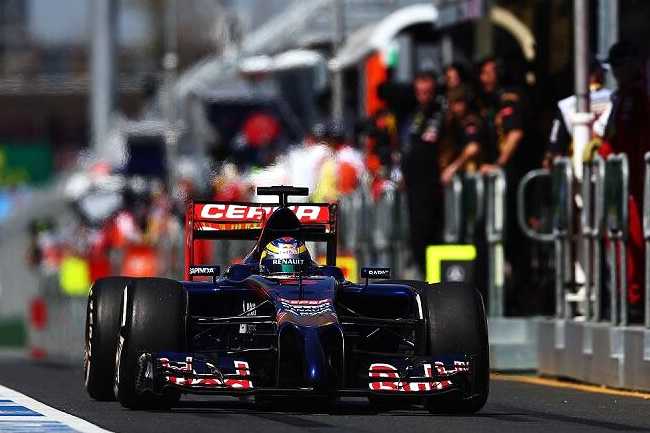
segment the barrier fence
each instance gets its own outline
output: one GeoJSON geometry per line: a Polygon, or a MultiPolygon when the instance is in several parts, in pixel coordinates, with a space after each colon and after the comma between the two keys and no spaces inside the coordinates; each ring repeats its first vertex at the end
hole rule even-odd
{"type": "Polygon", "coordinates": [[[607,386],[644,390],[650,389],[650,152],[645,157],[643,204],[643,241],[646,247],[645,256],[643,318],[631,317],[628,302],[628,248],[630,241],[630,175],[627,156],[623,154],[610,155],[607,159],[597,156],[584,166],[584,177],[577,196],[569,161],[563,158],[555,159],[551,172],[540,170],[529,174],[519,185],[520,208],[519,223],[529,237],[539,243],[553,242],[555,246],[555,261],[564,265],[555,267],[556,295],[555,319],[542,319],[539,326],[539,370],[541,374],[566,377],[607,386]],[[530,226],[522,215],[526,212],[522,198],[532,183],[543,178],[552,178],[552,198],[553,202],[552,231],[541,232],[530,226]]]}
{"type": "Polygon", "coordinates": [[[507,223],[506,218],[506,181],[504,172],[499,169],[482,176],[476,173],[468,173],[462,176],[456,175],[445,187],[444,193],[445,213],[443,236],[446,243],[455,244],[471,244],[477,247],[479,257],[485,254],[487,271],[487,281],[475,281],[481,287],[486,287],[488,314],[492,317],[503,317],[505,312],[504,283],[505,285],[504,252],[505,228],[507,223]]]}
{"type": "MultiPolygon", "coordinates": [[[[603,306],[609,310],[609,322],[615,325],[628,325],[627,289],[627,254],[629,209],[628,200],[629,171],[627,157],[622,154],[608,156],[606,161],[601,157],[597,157],[584,166],[584,179],[580,188],[580,196],[575,195],[574,180],[570,160],[566,158],[556,158],[552,170],[536,170],[528,174],[519,185],[519,198],[518,221],[522,229],[531,240],[543,243],[555,243],[555,262],[563,265],[555,267],[556,318],[572,319],[578,316],[584,320],[601,321],[603,306]],[[553,199],[552,232],[538,232],[526,223],[524,202],[527,190],[532,182],[547,177],[551,178],[553,199]],[[576,281],[575,268],[581,268],[584,275],[584,282],[576,281]],[[607,261],[603,263],[603,254],[606,243],[607,261]],[[607,271],[609,275],[606,288],[603,276],[607,271]],[[579,219],[574,214],[576,210],[580,212],[579,219]],[[609,302],[604,302],[606,295],[609,302]]],[[[645,233],[650,232],[648,217],[644,214],[645,233]]],[[[647,189],[644,210],[649,210],[647,189]]],[[[650,181],[646,180],[646,186],[650,186],[650,181]]]]}
{"type": "Polygon", "coordinates": [[[602,319],[602,301],[603,285],[600,270],[603,265],[602,259],[604,224],[604,197],[605,163],[602,157],[596,156],[592,161],[584,165],[582,190],[583,210],[581,216],[582,234],[583,262],[585,277],[585,314],[586,318],[597,322],[602,319]]]}

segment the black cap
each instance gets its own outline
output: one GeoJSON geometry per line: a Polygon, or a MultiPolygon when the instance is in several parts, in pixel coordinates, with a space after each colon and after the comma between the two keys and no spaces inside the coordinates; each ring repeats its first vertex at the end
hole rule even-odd
{"type": "Polygon", "coordinates": [[[618,42],[611,46],[609,50],[608,57],[605,61],[605,63],[615,66],[620,65],[630,60],[634,60],[638,58],[639,52],[636,46],[627,42],[618,42]]]}

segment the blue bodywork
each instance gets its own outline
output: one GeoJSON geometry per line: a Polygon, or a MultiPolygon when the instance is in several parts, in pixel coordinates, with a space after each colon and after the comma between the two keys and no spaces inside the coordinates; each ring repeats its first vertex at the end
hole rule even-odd
{"type": "Polygon", "coordinates": [[[144,381],[146,388],[157,393],[170,386],[194,393],[307,393],[364,395],[370,393],[425,393],[442,392],[462,387],[471,370],[472,359],[458,354],[427,356],[425,321],[418,292],[411,286],[400,284],[353,284],[343,279],[337,268],[319,267],[320,274],[298,279],[273,279],[254,274],[254,266],[238,265],[214,282],[183,282],[188,296],[188,352],[148,352],[144,381]],[[251,274],[242,280],[233,280],[233,274],[251,274]],[[220,310],[218,316],[207,316],[202,312],[220,310]]]}
{"type": "Polygon", "coordinates": [[[342,271],[334,266],[316,266],[308,275],[286,278],[259,275],[259,246],[276,236],[301,236],[301,224],[289,209],[281,206],[271,217],[261,234],[256,247],[241,264],[232,266],[220,277],[208,282],[182,281],[187,297],[187,308],[185,312],[186,350],[182,352],[147,352],[140,358],[141,388],[160,394],[168,386],[192,393],[223,393],[233,395],[249,393],[285,394],[289,393],[362,395],[381,393],[405,395],[439,393],[455,390],[471,396],[469,385],[474,361],[463,354],[430,354],[429,350],[425,295],[413,285],[397,282],[354,284],[344,279],[342,271]]]}

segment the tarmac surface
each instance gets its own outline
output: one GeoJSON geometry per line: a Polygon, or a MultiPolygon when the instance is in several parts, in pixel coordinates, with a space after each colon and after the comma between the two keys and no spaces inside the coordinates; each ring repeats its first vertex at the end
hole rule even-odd
{"type": "Polygon", "coordinates": [[[344,399],[339,405],[325,411],[286,401],[279,404],[261,405],[234,398],[199,396],[184,397],[178,407],[169,412],[144,411],[140,412],[123,409],[117,402],[96,402],[89,398],[83,387],[82,368],[50,363],[39,363],[16,356],[4,357],[0,354],[0,385],[10,388],[57,409],[90,422],[108,431],[143,433],[187,432],[195,433],[220,431],[225,432],[265,433],[284,432],[385,432],[390,433],[475,431],[480,432],[604,432],[609,431],[650,432],[650,395],[636,395],[523,377],[493,376],[489,401],[482,411],[472,416],[431,415],[421,407],[415,406],[390,410],[378,409],[362,398],[344,399]]]}

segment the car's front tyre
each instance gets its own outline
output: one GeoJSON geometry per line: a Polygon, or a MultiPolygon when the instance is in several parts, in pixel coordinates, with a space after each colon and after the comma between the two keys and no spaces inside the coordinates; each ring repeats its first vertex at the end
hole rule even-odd
{"type": "Polygon", "coordinates": [[[464,283],[439,283],[427,285],[425,292],[428,324],[428,354],[433,355],[464,355],[473,358],[472,372],[469,378],[469,394],[455,393],[430,397],[425,404],[431,413],[475,413],[484,406],[488,398],[490,377],[489,360],[489,348],[486,316],[482,296],[472,285],[464,283]]]}
{"type": "Polygon", "coordinates": [[[142,384],[137,382],[142,378],[140,357],[145,352],[168,351],[183,351],[185,347],[185,314],[187,303],[186,291],[181,284],[176,281],[160,278],[142,278],[134,281],[125,288],[122,300],[121,322],[117,353],[114,386],[115,396],[122,406],[132,409],[168,409],[175,405],[180,397],[180,391],[167,389],[163,395],[158,395],[142,390],[142,384]]]}
{"type": "Polygon", "coordinates": [[[99,280],[94,283],[89,292],[87,308],[85,331],[84,366],[84,377],[85,387],[89,395],[94,399],[101,401],[111,401],[115,400],[113,389],[113,380],[115,372],[115,358],[120,326],[120,313],[122,294],[126,286],[133,278],[123,277],[107,277],[99,280]]]}

